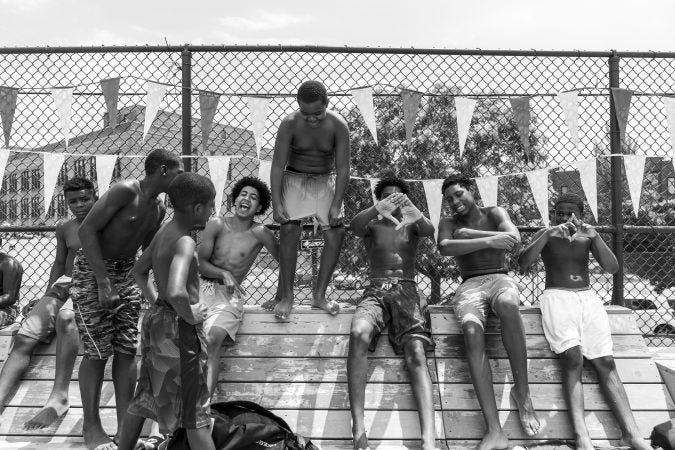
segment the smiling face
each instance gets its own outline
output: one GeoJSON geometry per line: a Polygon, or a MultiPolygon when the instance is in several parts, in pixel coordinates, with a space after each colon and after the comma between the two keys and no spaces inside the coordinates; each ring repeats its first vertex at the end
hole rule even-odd
{"type": "Polygon", "coordinates": [[[581,213],[578,206],[573,203],[562,202],[557,204],[555,208],[555,224],[559,225],[570,221],[573,213],[577,219],[581,219],[581,213]]]}
{"type": "Polygon", "coordinates": [[[323,120],[326,118],[327,104],[324,104],[320,99],[309,103],[298,100],[299,112],[302,118],[310,128],[318,128],[323,120]]]}
{"type": "Polygon", "coordinates": [[[462,216],[467,214],[475,204],[474,198],[472,192],[468,189],[459,184],[452,184],[446,188],[443,194],[444,198],[450,206],[454,215],[462,216]]]}
{"type": "Polygon", "coordinates": [[[64,194],[66,202],[71,212],[75,217],[77,221],[81,222],[85,217],[96,201],[94,194],[90,189],[81,189],[83,190],[71,191],[66,191],[64,194]]]}
{"type": "Polygon", "coordinates": [[[239,193],[234,202],[235,213],[238,217],[247,219],[253,217],[259,212],[261,207],[260,204],[259,193],[256,188],[249,186],[244,186],[239,193]]]}

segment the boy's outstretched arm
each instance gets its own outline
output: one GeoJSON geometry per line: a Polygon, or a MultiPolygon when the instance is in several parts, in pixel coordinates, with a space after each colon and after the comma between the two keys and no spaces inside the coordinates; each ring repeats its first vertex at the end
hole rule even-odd
{"type": "Polygon", "coordinates": [[[47,287],[47,292],[56,280],[65,274],[68,250],[65,238],[64,223],[60,222],[56,226],[55,234],[56,236],[56,252],[55,259],[50,271],[49,281],[47,287]]]}
{"type": "Polygon", "coordinates": [[[522,273],[533,264],[535,263],[541,252],[548,242],[550,234],[547,229],[540,229],[533,237],[531,242],[523,249],[521,251],[518,257],[518,262],[521,274],[522,273]]]}
{"type": "Polygon", "coordinates": [[[254,225],[252,232],[256,237],[273,257],[278,262],[279,248],[279,243],[274,234],[270,229],[263,225],[254,225]]]}

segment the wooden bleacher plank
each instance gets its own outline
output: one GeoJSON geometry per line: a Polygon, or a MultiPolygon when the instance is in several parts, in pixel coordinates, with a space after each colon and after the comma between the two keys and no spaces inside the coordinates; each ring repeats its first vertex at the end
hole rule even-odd
{"type": "MultiPolygon", "coordinates": [[[[27,431],[23,429],[23,424],[34,416],[38,412],[40,408],[23,407],[7,407],[3,413],[0,423],[0,435],[31,436],[29,435],[44,436],[49,436],[53,435],[64,436],[82,436],[82,408],[72,407],[69,409],[68,413],[58,419],[51,425],[45,429],[27,431]]],[[[114,435],[117,430],[117,421],[115,408],[109,407],[101,407],[100,412],[102,423],[105,430],[109,435],[114,435]]]]}
{"type": "MultiPolygon", "coordinates": [[[[32,381],[29,383],[21,383],[16,392],[6,405],[10,407],[31,407],[40,408],[45,404],[50,394],[53,384],[53,380],[41,380],[39,381],[32,381]]],[[[115,407],[114,389],[112,381],[104,381],[102,386],[101,401],[100,403],[102,407],[115,407]]],[[[82,407],[79,385],[78,381],[71,381],[69,385],[69,402],[72,407],[82,407]]]]}
{"type": "MultiPolygon", "coordinates": [[[[485,431],[485,424],[480,411],[444,411],[444,420],[447,439],[480,439],[485,431]]],[[[568,411],[540,411],[539,416],[542,427],[537,439],[574,439],[568,411]]],[[[586,411],[585,420],[592,440],[620,440],[621,432],[613,414],[608,411],[586,411]]],[[[643,437],[648,438],[655,425],[670,420],[672,414],[667,411],[639,411],[634,414],[637,423],[643,437]]],[[[499,411],[500,421],[509,438],[518,439],[527,439],[521,427],[517,412],[513,411],[499,411]]]]}
{"type": "Polygon", "coordinates": [[[4,436],[0,438],[0,447],[4,450],[70,450],[74,449],[87,450],[82,437],[60,436],[4,436]]]}

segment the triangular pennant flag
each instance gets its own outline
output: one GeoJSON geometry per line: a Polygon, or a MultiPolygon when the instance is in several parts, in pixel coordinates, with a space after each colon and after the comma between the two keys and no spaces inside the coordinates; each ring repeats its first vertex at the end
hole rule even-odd
{"type": "Polygon", "coordinates": [[[499,176],[485,176],[483,177],[479,177],[475,179],[475,182],[482,201],[483,207],[497,206],[498,190],[498,184],[499,176]]]}
{"type": "Polygon", "coordinates": [[[359,111],[363,117],[366,125],[368,128],[375,141],[376,145],[378,144],[373,96],[373,87],[365,87],[363,88],[352,89],[350,92],[359,111]]]}
{"type": "Polygon", "coordinates": [[[576,166],[579,173],[581,185],[595,220],[599,223],[599,220],[597,206],[597,176],[596,159],[587,159],[589,160],[577,161],[576,166]]]}
{"type": "Polygon", "coordinates": [[[9,147],[10,138],[14,115],[15,113],[18,94],[19,90],[15,88],[0,86],[0,117],[2,124],[5,146],[5,147],[9,147]]]}
{"type": "Polygon", "coordinates": [[[1,149],[3,150],[0,150],[0,185],[2,185],[4,174],[10,154],[10,151],[5,149],[1,149]]]}
{"type": "Polygon", "coordinates": [[[109,126],[113,128],[117,126],[118,96],[119,92],[120,78],[112,78],[99,81],[104,98],[106,104],[109,122],[109,126]]]}
{"type": "Polygon", "coordinates": [[[518,97],[509,99],[513,112],[513,117],[519,132],[521,143],[524,149],[525,154],[529,156],[530,150],[529,134],[530,112],[529,97],[518,97]]]}
{"type": "Polygon", "coordinates": [[[199,91],[199,98],[201,122],[202,146],[204,154],[206,154],[210,133],[219,101],[220,95],[214,93],[199,91]]]}
{"type": "Polygon", "coordinates": [[[60,171],[65,158],[65,155],[61,153],[43,153],[43,160],[44,164],[43,171],[43,181],[44,203],[44,207],[45,215],[47,215],[52,199],[60,171]]]}
{"type": "Polygon", "coordinates": [[[258,178],[269,186],[271,186],[271,175],[272,161],[263,160],[259,160],[259,167],[258,178]]]}
{"type": "Polygon", "coordinates": [[[411,145],[412,133],[421,102],[422,93],[414,91],[406,90],[405,89],[401,91],[401,95],[403,106],[406,140],[409,149],[411,145]]]}
{"type": "Polygon", "coordinates": [[[442,190],[443,179],[433,179],[431,180],[423,180],[422,182],[426,197],[428,210],[429,210],[429,218],[435,228],[435,239],[438,240],[438,227],[440,220],[443,199],[442,190]]]}
{"type": "Polygon", "coordinates": [[[145,142],[146,137],[157,114],[168,87],[167,85],[148,81],[146,87],[145,107],[144,128],[142,141],[145,142]]]}
{"type": "Polygon", "coordinates": [[[633,92],[632,90],[619,88],[611,88],[612,94],[614,101],[615,108],[620,134],[620,138],[622,142],[625,142],[625,133],[629,115],[631,99],[633,92]]]}
{"type": "Polygon", "coordinates": [[[271,98],[257,97],[248,97],[249,119],[251,123],[251,130],[253,133],[255,141],[257,156],[259,159],[262,145],[265,128],[265,122],[267,117],[268,109],[272,99],[271,98]]]}
{"type": "Polygon", "coordinates": [[[375,178],[371,178],[370,180],[369,178],[369,183],[370,187],[372,200],[374,205],[377,203],[377,199],[375,193],[375,188],[380,179],[375,178]]]}
{"type": "Polygon", "coordinates": [[[117,160],[117,155],[95,155],[96,176],[98,187],[98,193],[99,197],[103,196],[109,188],[117,160]]]}
{"type": "Polygon", "coordinates": [[[216,190],[215,207],[215,212],[216,216],[219,216],[219,212],[222,204],[224,191],[230,164],[230,156],[224,156],[220,157],[207,157],[210,176],[211,179],[214,184],[216,190]]]}
{"type": "Polygon", "coordinates": [[[462,156],[468,135],[473,113],[478,100],[461,97],[455,97],[455,102],[459,152],[460,159],[462,156]]]}
{"type": "Polygon", "coordinates": [[[646,160],[646,156],[630,155],[623,155],[625,171],[634,212],[635,216],[638,216],[639,207],[642,185],[644,174],[644,168],[646,160]]]}
{"type": "MultiPolygon", "coordinates": [[[[59,119],[63,136],[65,141],[66,147],[68,147],[71,122],[71,114],[74,88],[55,88],[51,90],[52,96],[59,119]]],[[[49,201],[51,201],[50,197],[49,201]]]]}
{"type": "Polygon", "coordinates": [[[675,97],[661,97],[664,105],[671,142],[671,150],[672,160],[675,169],[675,97]]]}
{"type": "Polygon", "coordinates": [[[529,182],[535,202],[545,226],[548,227],[550,222],[549,217],[549,209],[548,202],[549,198],[548,185],[548,169],[540,169],[525,173],[529,182]]]}
{"type": "Polygon", "coordinates": [[[578,91],[570,91],[566,92],[560,92],[557,94],[559,102],[564,114],[565,119],[571,139],[574,144],[575,148],[578,148],[579,143],[579,139],[578,135],[579,131],[578,116],[578,91]]]}

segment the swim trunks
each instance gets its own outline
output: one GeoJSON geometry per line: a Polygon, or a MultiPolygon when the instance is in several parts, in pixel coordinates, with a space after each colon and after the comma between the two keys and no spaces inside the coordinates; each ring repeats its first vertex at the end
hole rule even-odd
{"type": "Polygon", "coordinates": [[[4,308],[0,308],[0,329],[13,324],[16,320],[19,314],[19,305],[12,305],[4,308]]]}
{"type": "Polygon", "coordinates": [[[56,319],[60,310],[64,309],[73,310],[72,300],[69,299],[69,290],[72,282],[72,278],[64,275],[55,281],[52,285],[42,297],[30,302],[23,310],[24,318],[17,333],[37,340],[44,343],[49,343],[55,333],[56,319]]]}
{"type": "Polygon", "coordinates": [[[375,350],[379,336],[384,329],[389,326],[388,336],[395,353],[399,355],[403,353],[405,345],[414,338],[422,341],[426,352],[433,351],[435,347],[431,334],[431,320],[427,305],[420,305],[420,298],[415,281],[410,279],[390,278],[375,278],[369,280],[369,285],[365,289],[353,316],[353,321],[364,320],[371,324],[374,328],[373,338],[369,347],[370,352],[375,350]]]}
{"type": "Polygon", "coordinates": [[[329,211],[335,195],[335,177],[333,173],[323,174],[308,174],[285,169],[283,177],[282,192],[282,203],[286,212],[291,220],[300,220],[306,218],[315,217],[322,227],[330,227],[329,211]]]}
{"type": "Polygon", "coordinates": [[[164,434],[173,433],[177,428],[196,429],[210,425],[210,400],[206,383],[207,365],[206,346],[202,324],[190,325],[181,318],[166,301],[158,299],[144,317],[141,332],[141,366],[135,395],[128,408],[128,413],[154,420],[159,424],[160,431],[164,434]]]}
{"type": "Polygon", "coordinates": [[[552,351],[559,354],[575,346],[581,346],[583,356],[590,359],[606,356],[612,356],[612,341],[609,320],[602,301],[595,292],[589,289],[580,291],[550,288],[546,288],[540,298],[540,304],[544,333],[552,351]]]}
{"type": "Polygon", "coordinates": [[[103,260],[111,280],[120,297],[120,305],[115,308],[108,308],[100,305],[98,297],[98,283],[81,248],[75,257],[70,292],[73,303],[76,320],[80,336],[84,346],[84,356],[90,359],[106,359],[113,355],[113,351],[132,355],[136,354],[137,327],[141,302],[141,292],[131,274],[131,270],[135,262],[134,256],[123,260],[103,260]]]}
{"type": "Polygon", "coordinates": [[[478,323],[484,330],[489,310],[493,308],[494,303],[500,295],[506,292],[510,292],[519,295],[519,289],[518,285],[509,275],[502,273],[489,274],[467,277],[458,288],[453,298],[452,303],[455,314],[462,325],[468,322],[478,323]]]}
{"type": "Polygon", "coordinates": [[[235,337],[243,319],[244,311],[245,293],[240,286],[229,287],[223,284],[222,280],[209,279],[202,277],[200,279],[200,302],[205,304],[208,308],[207,316],[203,324],[205,334],[208,334],[212,328],[219,328],[225,330],[231,340],[231,344],[235,342],[235,337]]]}

